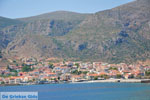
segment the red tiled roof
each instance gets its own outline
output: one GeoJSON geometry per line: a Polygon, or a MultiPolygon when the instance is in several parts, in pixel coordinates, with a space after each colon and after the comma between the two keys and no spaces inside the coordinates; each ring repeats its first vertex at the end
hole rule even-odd
{"type": "Polygon", "coordinates": [[[90,74],[87,76],[99,76],[99,74],[90,74]]]}

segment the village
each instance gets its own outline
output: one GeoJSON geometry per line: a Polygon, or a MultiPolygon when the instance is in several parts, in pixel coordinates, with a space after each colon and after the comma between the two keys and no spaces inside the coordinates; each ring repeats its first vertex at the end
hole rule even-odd
{"type": "Polygon", "coordinates": [[[123,80],[130,79],[150,79],[150,67],[149,65],[145,65],[141,63],[135,64],[131,64],[129,65],[124,63],[116,64],[110,64],[102,62],[85,62],[79,61],[73,62],[75,61],[69,61],[55,62],[53,63],[49,61],[52,59],[48,58],[43,60],[37,61],[36,59],[32,58],[26,58],[22,59],[22,65],[9,65],[5,67],[0,67],[0,84],[3,85],[21,85],[40,84],[45,84],[58,83],[62,83],[85,82],[95,80],[101,80],[120,79],[125,79],[123,80]]]}

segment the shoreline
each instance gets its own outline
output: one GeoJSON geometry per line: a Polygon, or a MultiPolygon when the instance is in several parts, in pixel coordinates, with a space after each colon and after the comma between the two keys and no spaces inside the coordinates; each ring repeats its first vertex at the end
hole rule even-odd
{"type": "MultiPolygon", "coordinates": [[[[62,84],[73,83],[150,83],[150,79],[109,79],[105,80],[91,80],[87,81],[73,82],[67,82],[53,83],[46,83],[49,84],[60,84],[64,83],[62,84]]],[[[0,87],[11,86],[25,86],[28,85],[26,86],[33,85],[45,85],[43,84],[0,84],[0,87]]]]}
{"type": "Polygon", "coordinates": [[[80,82],[71,82],[74,83],[150,83],[150,79],[109,79],[107,80],[93,80],[80,82]]]}

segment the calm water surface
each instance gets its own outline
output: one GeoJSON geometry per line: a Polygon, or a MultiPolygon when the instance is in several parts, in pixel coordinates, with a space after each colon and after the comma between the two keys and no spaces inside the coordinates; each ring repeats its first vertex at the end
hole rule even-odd
{"type": "Polygon", "coordinates": [[[14,86],[0,87],[0,92],[4,92],[5,91],[7,92],[18,91],[16,92],[21,91],[26,92],[30,91],[31,92],[38,91],[39,95],[39,100],[150,100],[150,84],[132,83],[77,83],[73,84],[54,84],[40,85],[22,86],[14,86]]]}

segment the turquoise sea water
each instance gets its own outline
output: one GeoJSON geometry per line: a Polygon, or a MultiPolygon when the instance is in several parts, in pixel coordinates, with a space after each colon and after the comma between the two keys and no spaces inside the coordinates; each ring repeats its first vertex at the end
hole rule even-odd
{"type": "Polygon", "coordinates": [[[14,86],[0,87],[0,92],[21,92],[19,91],[28,92],[28,91],[33,92],[38,91],[39,95],[39,100],[150,100],[150,84],[132,83],[77,83],[73,84],[54,84],[40,85],[22,86],[14,86]]]}

